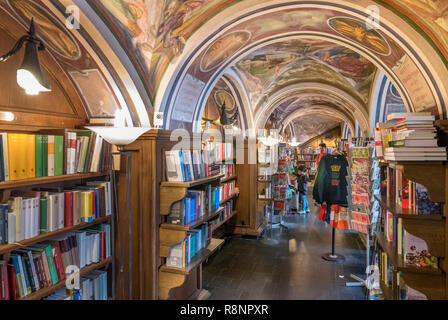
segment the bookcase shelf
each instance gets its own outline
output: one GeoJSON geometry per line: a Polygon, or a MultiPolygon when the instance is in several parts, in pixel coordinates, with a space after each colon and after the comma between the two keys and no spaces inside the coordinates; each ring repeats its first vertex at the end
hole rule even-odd
{"type": "Polygon", "coordinates": [[[37,185],[55,183],[61,182],[81,180],[109,176],[109,173],[101,172],[99,173],[84,173],[74,174],[46,177],[33,178],[29,179],[3,182],[0,182],[0,190],[14,189],[17,188],[37,185]]]}
{"type": "Polygon", "coordinates": [[[226,202],[238,197],[239,195],[239,193],[235,193],[229,197],[228,198],[221,201],[220,204],[221,205],[225,204],[226,202]]]}
{"type": "Polygon", "coordinates": [[[378,243],[389,258],[392,264],[396,267],[397,271],[405,272],[410,273],[429,274],[436,275],[442,275],[442,270],[439,268],[425,267],[421,267],[407,266],[404,262],[402,256],[398,254],[392,244],[388,242],[384,234],[380,232],[376,232],[376,236],[378,243]]]}
{"type": "Polygon", "coordinates": [[[190,274],[191,271],[195,269],[214,253],[214,252],[224,244],[225,240],[221,239],[216,239],[212,238],[209,245],[207,247],[202,249],[194,256],[189,265],[184,268],[169,267],[163,264],[160,269],[161,272],[176,273],[186,275],[190,274]]]}
{"type": "MultiPolygon", "coordinates": [[[[203,216],[199,219],[194,221],[191,223],[186,225],[176,224],[164,223],[160,226],[162,229],[177,230],[187,231],[192,229],[203,223],[212,219],[218,215],[220,215],[218,214],[226,208],[223,207],[219,207],[218,209],[210,213],[208,213],[203,216]]],[[[172,244],[175,245],[176,243],[172,244]]]]}
{"type": "MultiPolygon", "coordinates": [[[[66,285],[65,278],[63,280],[54,285],[47,287],[32,293],[20,299],[21,300],[39,300],[45,297],[62,288],[66,285]]],[[[112,261],[112,257],[110,257],[98,263],[89,265],[85,267],[80,270],[80,278],[81,278],[96,270],[108,267],[108,266],[112,261]]]]}
{"type": "Polygon", "coordinates": [[[235,211],[237,210],[233,211],[229,217],[227,217],[222,221],[218,223],[218,224],[213,227],[212,232],[213,232],[219,228],[223,225],[234,216],[239,212],[235,211]]]}
{"type": "Polygon", "coordinates": [[[234,180],[238,179],[236,178],[238,177],[234,175],[229,177],[223,178],[221,178],[221,181],[222,183],[234,180]]]}
{"type": "Polygon", "coordinates": [[[187,191],[189,188],[207,184],[220,184],[221,179],[225,175],[217,175],[215,176],[209,177],[188,182],[174,182],[162,181],[160,184],[160,214],[165,216],[169,214],[172,205],[176,202],[183,199],[186,195],[187,191]]]}
{"type": "Polygon", "coordinates": [[[165,181],[161,182],[161,187],[172,187],[189,188],[201,185],[210,183],[214,181],[219,180],[225,176],[223,175],[215,175],[217,176],[206,177],[208,178],[199,179],[187,182],[173,182],[165,181]]]}
{"type": "Polygon", "coordinates": [[[18,249],[48,240],[60,235],[74,231],[90,227],[100,223],[110,222],[111,216],[105,216],[107,217],[102,217],[95,220],[89,223],[82,223],[75,226],[60,229],[43,234],[33,238],[28,239],[12,244],[0,245],[0,255],[2,255],[18,249]]]}
{"type": "Polygon", "coordinates": [[[395,216],[399,218],[405,219],[428,220],[432,220],[439,221],[444,219],[444,216],[440,214],[431,214],[427,215],[419,214],[411,214],[403,213],[403,209],[397,205],[393,203],[391,203],[385,199],[385,197],[374,195],[375,199],[379,202],[380,206],[392,213],[395,216]]]}

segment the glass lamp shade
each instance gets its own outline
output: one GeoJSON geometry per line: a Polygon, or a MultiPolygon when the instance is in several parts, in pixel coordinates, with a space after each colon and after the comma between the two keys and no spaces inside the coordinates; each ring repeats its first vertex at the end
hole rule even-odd
{"type": "Polygon", "coordinates": [[[133,142],[146,132],[152,128],[146,127],[115,127],[97,126],[95,127],[85,127],[88,129],[96,133],[109,143],[118,146],[124,146],[129,144],[133,142]]]}
{"type": "Polygon", "coordinates": [[[36,95],[42,92],[47,92],[51,91],[50,83],[45,73],[41,69],[38,56],[38,52],[37,47],[35,43],[28,42],[26,45],[24,58],[21,67],[17,71],[17,81],[18,85],[24,89],[27,94],[32,95],[36,95]]]}

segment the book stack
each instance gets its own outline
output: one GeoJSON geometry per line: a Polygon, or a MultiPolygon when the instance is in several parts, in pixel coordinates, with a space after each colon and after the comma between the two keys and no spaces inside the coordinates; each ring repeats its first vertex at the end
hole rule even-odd
{"type": "Polygon", "coordinates": [[[75,226],[84,223],[91,222],[95,219],[108,216],[112,214],[112,194],[110,182],[97,181],[87,182],[87,186],[79,186],[69,190],[65,190],[61,188],[47,189],[41,188],[34,191],[23,191],[15,190],[11,192],[11,196],[7,204],[0,204],[0,244],[10,244],[32,238],[44,233],[55,231],[64,228],[75,226]]]}
{"type": "Polygon", "coordinates": [[[171,248],[166,261],[166,265],[169,267],[180,268],[184,268],[189,265],[191,261],[198,252],[204,248],[206,248],[210,242],[212,234],[212,229],[209,225],[209,223],[204,223],[196,228],[189,231],[187,231],[187,235],[183,242],[171,248]]]}
{"type": "Polygon", "coordinates": [[[6,300],[17,300],[42,289],[56,284],[66,279],[67,274],[71,273],[69,266],[74,266],[81,268],[90,264],[102,261],[110,256],[110,225],[98,225],[98,229],[89,229],[64,235],[65,236],[56,237],[51,240],[23,248],[12,252],[9,262],[3,261],[0,262],[2,272],[1,277],[1,286],[2,297],[6,300]]]}
{"type": "Polygon", "coordinates": [[[376,144],[382,147],[382,151],[378,150],[380,155],[384,155],[384,160],[397,161],[443,161],[447,160],[446,147],[438,147],[437,142],[436,129],[434,125],[435,117],[429,113],[421,112],[419,113],[406,113],[390,114],[387,119],[392,122],[377,130],[375,136],[376,144]]]}
{"type": "Polygon", "coordinates": [[[47,130],[48,134],[34,134],[0,133],[0,181],[12,181],[28,179],[37,177],[56,176],[68,174],[95,172],[102,172],[110,169],[111,163],[110,159],[111,145],[103,141],[102,138],[91,132],[86,130],[47,130]]]}
{"type": "Polygon", "coordinates": [[[442,214],[442,208],[440,203],[432,202],[429,198],[428,191],[426,187],[413,181],[407,179],[401,170],[388,167],[386,173],[386,178],[387,184],[386,191],[388,203],[395,203],[400,208],[402,214],[423,215],[438,214],[442,214]]]}

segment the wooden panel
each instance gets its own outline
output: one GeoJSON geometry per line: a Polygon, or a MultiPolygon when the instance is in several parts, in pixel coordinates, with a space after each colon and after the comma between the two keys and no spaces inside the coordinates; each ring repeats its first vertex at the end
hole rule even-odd
{"type": "Polygon", "coordinates": [[[404,281],[408,286],[417,290],[421,292],[426,295],[428,299],[433,300],[440,300],[445,299],[445,275],[430,275],[414,273],[403,273],[403,277],[404,281]]]}
{"type": "MultiPolygon", "coordinates": [[[[0,125],[19,130],[31,124],[35,127],[58,127],[73,128],[87,122],[87,117],[82,102],[69,77],[62,69],[54,57],[50,54],[49,50],[39,52],[39,57],[41,65],[49,77],[52,89],[52,92],[45,92],[35,96],[27,95],[22,88],[19,87],[16,81],[16,71],[22,62],[24,53],[24,47],[17,54],[1,64],[2,75],[0,78],[0,110],[13,112],[16,120],[12,123],[1,121],[0,125]]],[[[0,55],[8,52],[14,45],[18,38],[28,32],[4,11],[0,9],[0,55]]]]}
{"type": "MultiPolygon", "coordinates": [[[[170,132],[158,130],[151,130],[124,149],[132,153],[132,199],[131,203],[132,209],[132,218],[133,280],[133,299],[159,299],[159,274],[158,269],[161,264],[161,259],[159,255],[159,226],[161,222],[160,213],[160,184],[164,176],[163,157],[163,150],[171,148],[176,142],[170,142],[170,132]]],[[[127,249],[129,228],[126,198],[127,190],[126,171],[127,165],[123,155],[117,182],[119,203],[119,224],[117,234],[123,244],[123,252],[121,258],[125,275],[129,272],[129,250],[127,249]]],[[[118,281],[117,281],[117,296],[127,300],[129,286],[125,283],[121,294],[118,281]]],[[[120,274],[118,267],[116,277],[120,274]]]]}

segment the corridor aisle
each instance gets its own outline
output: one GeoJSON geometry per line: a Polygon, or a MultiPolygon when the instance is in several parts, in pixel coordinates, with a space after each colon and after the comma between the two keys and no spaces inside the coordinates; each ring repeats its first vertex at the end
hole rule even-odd
{"type": "Polygon", "coordinates": [[[349,277],[351,273],[362,276],[365,269],[365,252],[356,233],[336,230],[336,252],[345,256],[346,260],[341,264],[326,261],[321,258],[321,253],[331,252],[331,229],[326,223],[319,221],[316,212],[316,208],[309,199],[312,211],[310,216],[297,215],[285,217],[284,224],[289,227],[289,231],[281,231],[277,228],[273,228],[273,238],[279,240],[279,244],[272,246],[265,245],[254,239],[235,238],[229,240],[219,253],[204,264],[203,273],[203,287],[211,292],[211,300],[229,299],[234,300],[263,299],[268,300],[323,299],[340,300],[355,299],[360,300],[364,299],[364,290],[359,287],[346,287],[345,282],[353,280],[349,277]],[[295,239],[296,243],[295,252],[290,252],[290,239],[295,239]]]}

